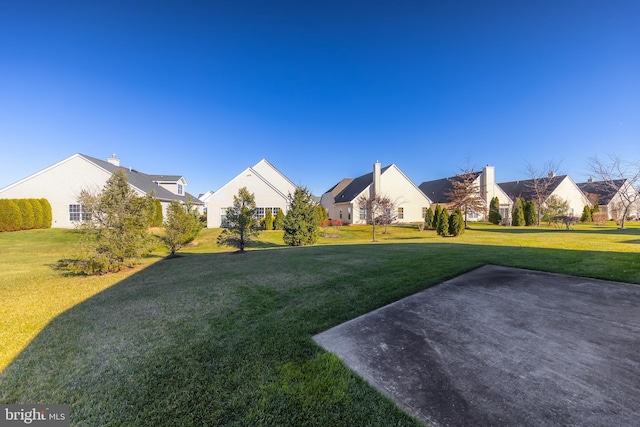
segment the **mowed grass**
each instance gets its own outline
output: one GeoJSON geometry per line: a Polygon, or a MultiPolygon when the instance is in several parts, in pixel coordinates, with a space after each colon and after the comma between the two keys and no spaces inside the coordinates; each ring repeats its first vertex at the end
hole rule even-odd
{"type": "Polygon", "coordinates": [[[636,283],[640,283],[640,227],[632,222],[627,230],[579,224],[573,231],[559,231],[549,228],[518,228],[477,225],[458,238],[440,238],[432,231],[419,232],[416,227],[391,227],[388,234],[377,234],[378,243],[371,243],[371,227],[341,227],[338,237],[323,238],[313,247],[290,248],[282,246],[282,232],[264,232],[250,253],[238,254],[214,245],[219,230],[205,230],[181,257],[163,261],[161,251],[145,259],[141,267],[118,274],[90,278],[69,276],[55,268],[56,261],[70,252],[78,236],[70,230],[42,230],[0,234],[0,352],[0,403],[70,403],[72,425],[345,425],[419,425],[312,341],[314,334],[487,263],[519,267],[636,283]]]}

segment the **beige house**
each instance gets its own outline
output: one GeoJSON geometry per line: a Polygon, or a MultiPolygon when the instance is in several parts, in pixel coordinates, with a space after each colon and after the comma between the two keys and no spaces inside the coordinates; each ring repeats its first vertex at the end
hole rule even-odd
{"type": "Polygon", "coordinates": [[[586,182],[577,184],[578,186],[592,203],[597,203],[600,211],[607,214],[607,219],[619,221],[624,213],[624,208],[628,205],[627,218],[638,219],[640,212],[640,193],[634,187],[628,179],[624,179],[614,180],[610,182],[596,181],[590,179],[586,182]]]}
{"type": "Polygon", "coordinates": [[[341,220],[348,224],[366,224],[366,212],[360,208],[358,201],[360,197],[368,197],[374,194],[380,196],[389,198],[395,205],[395,211],[396,222],[402,223],[419,222],[424,220],[425,213],[432,203],[430,199],[394,164],[381,168],[380,162],[376,162],[373,166],[373,171],[369,173],[356,178],[346,178],[342,180],[321,196],[320,204],[326,209],[329,219],[341,220]]]}
{"type": "Polygon", "coordinates": [[[249,192],[254,194],[257,210],[257,217],[262,218],[269,209],[274,216],[279,208],[286,214],[289,206],[289,195],[293,195],[297,186],[265,159],[263,159],[252,167],[247,168],[215,192],[206,193],[206,197],[207,227],[212,228],[223,227],[226,209],[233,205],[233,198],[241,188],[246,187],[249,192]]]}
{"type": "MultiPolygon", "coordinates": [[[[542,195],[545,200],[552,196],[556,196],[563,200],[568,202],[569,208],[568,215],[580,217],[585,205],[590,205],[589,201],[585,195],[572,179],[567,175],[552,175],[542,179],[547,181],[546,192],[542,195]]],[[[503,191],[513,199],[519,197],[531,202],[536,200],[533,180],[529,180],[515,181],[498,184],[503,191]]]]}
{"type": "Polygon", "coordinates": [[[161,203],[164,211],[172,200],[184,201],[191,200],[197,205],[203,204],[186,192],[187,183],[184,177],[180,175],[148,175],[129,168],[120,167],[120,162],[114,155],[106,161],[101,160],[82,154],[77,153],[51,166],[46,168],[0,190],[0,198],[46,198],[52,206],[52,228],[72,228],[80,221],[84,219],[84,211],[78,200],[81,191],[86,190],[97,193],[102,190],[107,181],[115,171],[119,169],[125,172],[128,178],[130,186],[141,196],[153,193],[161,203]]]}
{"type": "MultiPolygon", "coordinates": [[[[472,221],[488,221],[488,212],[491,200],[496,196],[499,201],[499,209],[503,222],[510,222],[511,213],[513,201],[495,181],[495,167],[487,165],[480,171],[473,172],[475,178],[472,185],[477,193],[477,197],[482,200],[485,207],[481,212],[469,212],[467,215],[467,220],[472,221]]],[[[437,203],[444,207],[448,207],[452,204],[449,194],[453,189],[452,182],[459,178],[456,176],[446,178],[430,181],[423,182],[419,186],[423,193],[429,197],[435,203],[437,203]]]]}

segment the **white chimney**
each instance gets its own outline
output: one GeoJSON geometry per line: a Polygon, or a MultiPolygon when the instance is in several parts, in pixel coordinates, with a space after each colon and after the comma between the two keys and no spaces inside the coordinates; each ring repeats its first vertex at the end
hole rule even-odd
{"type": "Polygon", "coordinates": [[[495,167],[488,165],[483,168],[482,172],[481,181],[481,186],[480,190],[481,192],[481,196],[484,198],[488,205],[490,201],[494,196],[495,182],[495,167]]]}
{"type": "Polygon", "coordinates": [[[372,196],[379,196],[381,193],[380,179],[381,173],[381,166],[379,162],[380,161],[376,161],[373,166],[373,179],[372,192],[372,196]]]}
{"type": "Polygon", "coordinates": [[[108,163],[119,167],[120,166],[120,162],[118,158],[116,158],[116,154],[115,153],[111,155],[113,156],[107,159],[108,163]]]}

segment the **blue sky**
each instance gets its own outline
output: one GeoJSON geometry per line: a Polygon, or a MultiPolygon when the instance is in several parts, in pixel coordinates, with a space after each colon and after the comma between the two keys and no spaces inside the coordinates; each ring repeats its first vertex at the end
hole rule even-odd
{"type": "Polygon", "coordinates": [[[640,161],[640,1],[467,1],[459,0],[385,1],[87,1],[4,1],[0,12],[0,141],[3,157],[0,172],[0,188],[78,152],[105,159],[115,152],[123,165],[151,174],[184,174],[192,194],[215,190],[246,168],[265,157],[296,184],[306,185],[318,196],[342,178],[368,173],[374,161],[397,164],[415,183],[454,175],[462,168],[495,165],[498,182],[525,179],[527,161],[537,168],[552,160],[577,181],[587,180],[589,156],[613,153],[640,161]]]}

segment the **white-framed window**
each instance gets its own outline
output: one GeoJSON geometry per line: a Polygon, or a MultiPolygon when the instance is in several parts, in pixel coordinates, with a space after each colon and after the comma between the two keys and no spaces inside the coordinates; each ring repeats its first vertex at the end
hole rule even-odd
{"type": "Polygon", "coordinates": [[[177,185],[177,194],[179,195],[183,195],[183,185],[179,183],[177,185]]]}
{"type": "Polygon", "coordinates": [[[428,210],[430,209],[427,207],[422,207],[422,218],[425,218],[428,210]]]}
{"type": "Polygon", "coordinates": [[[84,205],[78,204],[69,204],[69,217],[70,221],[86,221],[91,219],[91,214],[85,211],[84,205]]]}
{"type": "Polygon", "coordinates": [[[400,219],[404,219],[404,208],[402,207],[398,207],[397,214],[397,218],[400,219]]]}
{"type": "Polygon", "coordinates": [[[342,219],[343,217],[342,209],[340,209],[339,212],[339,218],[342,219]]]}
{"type": "Polygon", "coordinates": [[[351,207],[349,207],[348,210],[348,219],[350,222],[351,218],[351,207]]]}
{"type": "Polygon", "coordinates": [[[367,218],[367,212],[365,208],[360,208],[359,217],[360,220],[366,220],[367,218]]]}
{"type": "Polygon", "coordinates": [[[228,225],[226,217],[227,212],[228,208],[220,208],[221,226],[223,227],[227,227],[228,225]]]}
{"type": "Polygon", "coordinates": [[[255,217],[261,219],[259,218],[263,218],[265,215],[265,208],[263,207],[257,207],[255,211],[255,217]]]}

